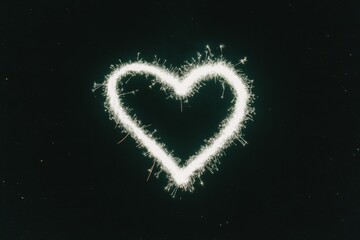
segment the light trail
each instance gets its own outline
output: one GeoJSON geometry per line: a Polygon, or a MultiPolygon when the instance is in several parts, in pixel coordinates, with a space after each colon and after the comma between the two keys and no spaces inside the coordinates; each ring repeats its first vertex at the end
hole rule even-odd
{"type": "MultiPolygon", "coordinates": [[[[253,96],[250,92],[249,81],[235,70],[233,66],[222,59],[216,61],[211,60],[209,55],[206,60],[201,62],[199,60],[182,68],[182,78],[175,73],[168,70],[163,66],[158,65],[158,60],[154,63],[149,63],[139,60],[133,63],[122,64],[113,70],[104,83],[105,95],[107,100],[106,105],[114,120],[123,127],[125,131],[137,141],[138,145],[145,149],[148,155],[156,161],[162,170],[167,173],[169,180],[169,185],[165,188],[169,190],[173,187],[191,191],[196,178],[200,176],[207,168],[212,169],[215,164],[217,159],[223,154],[223,150],[229,146],[236,139],[242,139],[241,131],[245,123],[253,112],[253,108],[249,106],[253,96]],[[211,80],[215,78],[222,79],[224,83],[229,85],[234,97],[231,109],[225,119],[220,125],[219,130],[212,138],[206,140],[204,145],[181,166],[180,160],[172,155],[167,149],[165,143],[161,143],[153,135],[150,131],[146,130],[139,120],[129,114],[129,110],[125,105],[121,96],[124,95],[118,87],[119,82],[125,82],[129,75],[142,75],[155,77],[154,81],[161,84],[163,89],[173,97],[181,101],[189,98],[195,94],[199,88],[202,82],[211,80]]],[[[211,50],[207,47],[207,53],[212,55],[211,50]]],[[[173,195],[177,191],[173,189],[173,195]]]]}

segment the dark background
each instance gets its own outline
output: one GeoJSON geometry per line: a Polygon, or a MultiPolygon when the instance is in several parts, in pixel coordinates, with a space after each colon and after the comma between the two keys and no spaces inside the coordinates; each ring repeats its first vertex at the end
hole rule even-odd
{"type": "MultiPolygon", "coordinates": [[[[0,240],[33,239],[306,239],[360,239],[360,142],[359,121],[360,1],[210,1],[49,1],[19,1],[1,0],[0,5],[0,240]],[[197,182],[193,193],[179,191],[174,199],[164,189],[168,180],[163,172],[157,180],[153,175],[146,181],[152,160],[144,156],[130,137],[120,144],[116,144],[125,136],[105,111],[102,90],[92,91],[94,83],[101,83],[110,72],[110,65],[135,60],[139,51],[143,60],[154,61],[154,56],[167,61],[166,66],[180,66],[200,52],[204,53],[206,43],[216,56],[220,56],[219,44],[225,44],[224,57],[235,64],[247,55],[248,63],[236,66],[253,81],[255,117],[243,132],[248,144],[244,146],[238,143],[226,149],[226,155],[220,159],[219,170],[212,174],[207,171],[203,176],[204,188],[197,182]]],[[[196,151],[204,138],[210,137],[230,106],[231,96],[229,89],[225,89],[225,98],[221,100],[222,84],[210,82],[180,111],[180,103],[171,99],[156,86],[151,91],[145,78],[140,81],[130,81],[127,88],[144,90],[125,99],[145,124],[150,123],[176,156],[186,158],[196,151]]]]}

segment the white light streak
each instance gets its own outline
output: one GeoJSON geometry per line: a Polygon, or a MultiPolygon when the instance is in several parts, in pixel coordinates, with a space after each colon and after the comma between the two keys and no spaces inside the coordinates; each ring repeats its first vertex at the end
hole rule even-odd
{"type": "Polygon", "coordinates": [[[247,61],[247,57],[245,56],[244,58],[240,60],[240,63],[244,65],[247,61]]]}
{"type": "MultiPolygon", "coordinates": [[[[193,190],[193,184],[196,178],[200,176],[206,169],[216,169],[215,165],[216,159],[223,154],[223,150],[231,144],[236,139],[241,139],[241,130],[253,109],[249,107],[252,98],[246,78],[236,71],[232,65],[221,59],[215,61],[210,58],[212,54],[209,47],[205,46],[210,57],[206,56],[205,61],[200,61],[201,55],[198,53],[197,61],[182,68],[182,78],[175,73],[169,71],[163,66],[158,65],[158,60],[154,63],[148,63],[138,59],[135,63],[122,64],[115,68],[104,83],[107,108],[116,122],[122,126],[126,132],[136,140],[139,146],[145,149],[149,156],[153,158],[162,171],[166,172],[169,179],[168,190],[173,187],[172,193],[175,194],[178,188],[185,190],[193,190]],[[222,79],[224,83],[229,85],[234,97],[233,101],[233,105],[229,114],[221,124],[217,133],[212,138],[205,140],[206,144],[201,147],[195,154],[185,161],[185,164],[179,165],[181,161],[168,151],[165,144],[154,138],[151,132],[145,129],[145,128],[136,117],[129,114],[129,109],[125,106],[121,96],[129,93],[122,93],[118,86],[120,82],[124,83],[129,75],[142,75],[155,77],[154,81],[161,84],[163,90],[168,90],[172,96],[181,101],[186,100],[195,94],[203,82],[215,78],[222,79]]],[[[200,180],[201,185],[204,183],[200,180]]]]}

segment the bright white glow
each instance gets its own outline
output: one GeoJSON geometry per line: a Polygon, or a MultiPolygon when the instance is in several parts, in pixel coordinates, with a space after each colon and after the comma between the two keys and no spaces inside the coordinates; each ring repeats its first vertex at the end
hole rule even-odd
{"type": "Polygon", "coordinates": [[[118,123],[143,147],[147,150],[148,154],[157,162],[161,169],[167,173],[169,178],[169,186],[174,186],[186,190],[192,190],[195,178],[200,176],[204,172],[205,168],[212,164],[216,158],[220,156],[222,151],[236,138],[240,137],[240,131],[250,113],[249,103],[251,99],[251,94],[244,78],[229,64],[222,60],[216,61],[208,61],[196,64],[191,64],[185,68],[186,73],[182,78],[158,65],[148,63],[138,60],[137,62],[120,65],[109,75],[105,83],[105,93],[107,100],[107,106],[110,112],[118,123]],[[229,85],[234,97],[233,106],[229,114],[222,123],[218,132],[212,138],[207,140],[205,145],[200,148],[199,151],[189,158],[183,166],[178,165],[178,159],[173,156],[166,148],[165,144],[159,143],[140,123],[140,121],[129,115],[129,111],[124,105],[121,95],[121,90],[117,87],[119,82],[125,81],[125,76],[142,75],[156,77],[155,81],[159,82],[177,98],[181,100],[192,96],[198,89],[202,81],[206,81],[215,78],[220,78],[229,85]]]}

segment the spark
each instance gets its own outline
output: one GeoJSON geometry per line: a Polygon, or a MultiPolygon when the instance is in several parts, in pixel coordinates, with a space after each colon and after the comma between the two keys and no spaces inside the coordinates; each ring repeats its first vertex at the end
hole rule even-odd
{"type": "Polygon", "coordinates": [[[179,188],[180,187],[175,187],[172,192],[171,195],[174,199],[175,197],[177,192],[179,188]]]}
{"type": "Polygon", "coordinates": [[[219,49],[220,47],[220,53],[221,51],[220,55],[220,59],[224,58],[223,57],[223,50],[225,47],[225,45],[224,44],[220,44],[219,49]]]}
{"type": "Polygon", "coordinates": [[[137,61],[141,60],[140,59],[140,52],[138,52],[137,55],[137,61]]]}
{"type": "Polygon", "coordinates": [[[126,137],[124,137],[117,143],[119,144],[123,142],[129,135],[131,133],[128,133],[124,136],[126,137]]]}
{"type": "Polygon", "coordinates": [[[225,85],[222,81],[222,92],[221,99],[225,98],[224,97],[225,91],[225,85]]]}
{"type": "Polygon", "coordinates": [[[240,63],[244,65],[247,61],[247,57],[245,56],[244,58],[240,60],[240,63]]]}
{"type": "Polygon", "coordinates": [[[155,161],[154,160],[152,167],[148,170],[149,172],[149,174],[146,181],[148,181],[153,171],[155,165],[155,161]]]}
{"type": "Polygon", "coordinates": [[[135,95],[135,93],[139,90],[132,90],[134,91],[127,92],[120,94],[120,96],[132,94],[135,95]]]}
{"type": "Polygon", "coordinates": [[[95,83],[94,83],[93,87],[92,92],[94,92],[98,89],[102,87],[104,87],[104,85],[103,84],[95,83]]]}
{"type": "MultiPolygon", "coordinates": [[[[105,94],[106,98],[106,105],[110,113],[117,124],[121,125],[128,134],[118,143],[120,143],[129,135],[133,137],[136,141],[138,146],[146,150],[146,156],[153,158],[154,162],[150,172],[151,175],[156,161],[161,170],[154,175],[157,176],[163,171],[167,174],[169,182],[165,189],[173,189],[172,194],[174,196],[179,188],[183,190],[194,191],[193,185],[196,179],[200,177],[207,169],[211,172],[217,169],[216,164],[219,157],[224,155],[224,151],[236,138],[245,144],[241,135],[241,131],[253,110],[250,106],[253,96],[250,91],[250,85],[246,77],[237,72],[232,65],[222,59],[214,60],[211,59],[212,54],[209,46],[205,46],[207,50],[205,60],[200,61],[200,53],[197,60],[182,67],[179,75],[158,64],[157,57],[155,63],[149,63],[142,60],[131,63],[124,63],[116,67],[109,75],[104,83],[105,94]],[[220,125],[218,130],[213,137],[205,140],[205,144],[193,155],[182,164],[180,159],[175,157],[172,152],[167,149],[165,143],[160,143],[159,139],[154,138],[152,133],[146,129],[136,117],[130,115],[130,109],[125,106],[122,96],[130,93],[121,93],[122,89],[117,88],[118,83],[125,80],[128,75],[129,76],[142,75],[155,77],[154,81],[162,86],[161,89],[172,95],[171,97],[181,101],[181,110],[182,108],[182,99],[187,99],[193,96],[205,82],[218,77],[222,79],[225,84],[229,85],[234,97],[232,106],[229,113],[220,125]]],[[[134,90],[131,93],[135,94],[134,90]]]]}
{"type": "Polygon", "coordinates": [[[127,81],[124,83],[127,84],[131,79],[131,77],[129,77],[127,81]]]}
{"type": "Polygon", "coordinates": [[[201,61],[201,57],[202,57],[201,53],[197,52],[197,60],[198,62],[196,63],[200,63],[201,61]]]}

